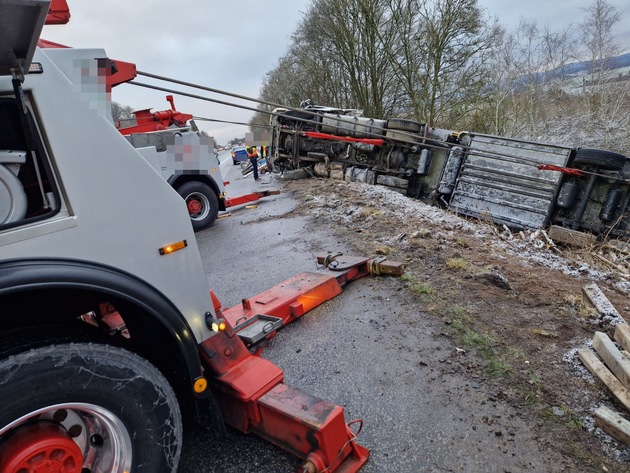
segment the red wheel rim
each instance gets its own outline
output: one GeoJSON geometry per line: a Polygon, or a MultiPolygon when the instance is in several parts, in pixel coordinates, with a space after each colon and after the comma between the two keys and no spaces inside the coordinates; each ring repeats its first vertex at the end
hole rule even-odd
{"type": "Polygon", "coordinates": [[[187,203],[189,213],[192,214],[197,214],[201,212],[202,208],[202,204],[199,200],[190,198],[187,203]]]}
{"type": "Polygon", "coordinates": [[[23,428],[12,435],[2,447],[0,451],[0,471],[4,473],[80,473],[83,465],[82,453],[79,447],[69,436],[64,429],[54,424],[40,424],[23,428]]]}

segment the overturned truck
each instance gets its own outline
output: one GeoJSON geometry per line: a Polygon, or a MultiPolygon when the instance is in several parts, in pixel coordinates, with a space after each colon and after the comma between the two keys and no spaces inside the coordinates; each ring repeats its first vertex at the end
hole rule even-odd
{"type": "Polygon", "coordinates": [[[557,233],[589,232],[599,237],[623,238],[630,237],[628,209],[630,198],[630,160],[623,155],[610,151],[546,144],[478,133],[433,128],[412,120],[393,118],[386,120],[364,117],[360,110],[317,106],[307,101],[298,109],[275,109],[271,119],[272,132],[270,160],[274,170],[295,176],[314,175],[387,186],[400,193],[445,207],[467,216],[488,219],[516,230],[536,229],[553,227],[557,233]]]}

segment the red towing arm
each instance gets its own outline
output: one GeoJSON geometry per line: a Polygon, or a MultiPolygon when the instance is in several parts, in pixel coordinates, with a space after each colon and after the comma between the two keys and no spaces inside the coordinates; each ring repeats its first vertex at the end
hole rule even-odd
{"type": "Polygon", "coordinates": [[[318,262],[331,271],[303,273],[249,299],[244,299],[240,305],[221,311],[220,304],[214,295],[217,333],[201,343],[201,356],[212,375],[208,377],[226,423],[246,433],[252,432],[305,460],[299,471],[303,473],[356,473],[369,458],[369,450],[357,444],[355,440],[362,423],[361,419],[345,423],[343,408],[300,391],[285,384],[282,370],[260,356],[262,348],[256,348],[258,343],[274,336],[277,329],[295,320],[319,305],[339,295],[346,283],[365,276],[382,274],[401,275],[404,270],[404,264],[377,259],[357,258],[327,255],[318,257],[318,262]],[[356,432],[351,427],[355,424],[359,425],[356,432]]]}
{"type": "Polygon", "coordinates": [[[48,14],[45,23],[46,25],[61,24],[65,24],[69,22],[71,15],[66,0],[52,0],[50,5],[48,14]]]}

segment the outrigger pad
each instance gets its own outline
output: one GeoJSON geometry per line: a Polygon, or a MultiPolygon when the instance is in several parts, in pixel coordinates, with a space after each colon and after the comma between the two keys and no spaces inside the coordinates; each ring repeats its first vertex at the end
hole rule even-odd
{"type": "Polygon", "coordinates": [[[404,272],[405,265],[399,262],[389,261],[384,257],[371,258],[348,256],[339,253],[335,254],[321,255],[317,256],[317,263],[332,271],[345,271],[353,268],[357,268],[363,266],[368,273],[372,275],[386,275],[401,276],[404,272]]]}
{"type": "Polygon", "coordinates": [[[355,443],[355,435],[345,422],[343,408],[334,404],[302,392],[285,384],[280,383],[260,398],[258,402],[262,422],[257,426],[252,426],[252,430],[278,446],[306,460],[300,471],[306,472],[355,473],[368,461],[369,450],[355,443]]]}

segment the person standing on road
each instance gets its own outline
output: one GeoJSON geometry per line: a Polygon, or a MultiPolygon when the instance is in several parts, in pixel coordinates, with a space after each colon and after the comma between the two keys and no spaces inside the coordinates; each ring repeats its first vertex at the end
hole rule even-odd
{"type": "Polygon", "coordinates": [[[258,152],[256,147],[254,146],[246,146],[246,150],[249,160],[252,165],[254,180],[259,180],[258,171],[258,152]]]}

